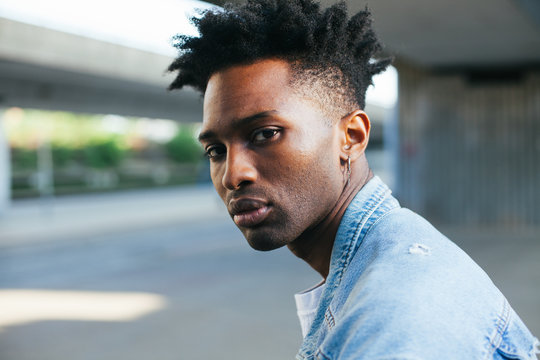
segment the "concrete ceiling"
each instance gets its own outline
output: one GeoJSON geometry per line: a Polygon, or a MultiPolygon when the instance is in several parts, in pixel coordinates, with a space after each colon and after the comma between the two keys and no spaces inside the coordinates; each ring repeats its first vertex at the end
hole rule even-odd
{"type": "Polygon", "coordinates": [[[186,89],[179,95],[175,92],[169,92],[165,89],[175,76],[164,72],[172,60],[170,57],[36,26],[14,21],[0,17],[0,108],[12,106],[105,114],[109,113],[122,115],[172,119],[185,122],[200,121],[202,114],[200,94],[191,89],[186,89]]]}
{"type": "MultiPolygon", "coordinates": [[[[350,13],[362,10],[367,5],[373,13],[374,25],[387,52],[405,61],[432,68],[493,67],[502,67],[532,65],[540,65],[540,1],[536,0],[365,0],[347,0],[350,13]]],[[[335,4],[335,0],[322,0],[323,7],[335,4]]],[[[211,1],[222,5],[223,0],[211,1]]]]}
{"type": "MultiPolygon", "coordinates": [[[[172,58],[83,37],[0,18],[0,107],[20,106],[77,111],[171,118],[186,121],[200,120],[201,107],[199,95],[194,91],[187,89],[179,94],[166,92],[165,87],[171,80],[171,76],[164,76],[164,71],[172,58]]],[[[348,0],[350,13],[363,9],[367,3],[374,14],[375,27],[388,52],[400,60],[435,69],[490,68],[513,67],[527,65],[540,67],[540,0],[370,0],[348,0]]],[[[323,5],[328,6],[336,1],[323,0],[323,5]]]]}

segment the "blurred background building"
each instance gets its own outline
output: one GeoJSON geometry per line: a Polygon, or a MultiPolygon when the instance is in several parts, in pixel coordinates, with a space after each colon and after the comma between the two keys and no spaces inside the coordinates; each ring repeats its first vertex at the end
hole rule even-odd
{"type": "MultiPolygon", "coordinates": [[[[370,89],[379,93],[368,99],[368,111],[375,125],[372,137],[371,156],[373,165],[393,187],[404,204],[438,222],[459,225],[501,225],[519,228],[540,225],[540,194],[535,187],[540,182],[539,79],[540,40],[539,7],[535,2],[524,0],[432,3],[428,1],[416,0],[407,4],[379,1],[369,4],[376,20],[375,25],[388,53],[394,56],[399,76],[399,104],[395,110],[396,92],[391,79],[370,89]]],[[[188,90],[172,94],[164,90],[171,78],[164,73],[174,53],[170,43],[171,35],[181,31],[194,33],[187,23],[186,11],[210,6],[188,1],[163,1],[156,5],[130,5],[128,12],[118,3],[108,11],[102,11],[101,3],[46,6],[38,2],[4,1],[2,7],[0,53],[0,105],[3,109],[1,196],[4,210],[10,198],[55,191],[43,188],[56,186],[58,194],[84,190],[76,183],[99,183],[122,184],[128,187],[206,179],[202,167],[170,169],[171,162],[152,159],[150,167],[141,166],[141,158],[165,158],[172,153],[157,146],[171,140],[176,132],[195,133],[197,127],[186,128],[155,121],[151,127],[130,123],[125,117],[170,119],[178,123],[198,123],[202,117],[200,95],[188,90]],[[91,114],[115,114],[100,119],[102,131],[85,143],[69,144],[68,134],[59,135],[51,126],[32,127],[41,134],[30,137],[21,128],[24,119],[30,117],[42,124],[54,116],[26,112],[11,107],[91,114]],[[108,181],[106,171],[75,171],[76,159],[88,168],[115,168],[108,181]],[[89,160],[101,151],[110,163],[89,160]],[[52,174],[47,174],[47,158],[51,158],[52,174]],[[8,151],[6,136],[11,139],[12,152],[8,151]],[[84,148],[83,155],[73,150],[84,148]],[[173,15],[167,8],[178,10],[173,15]]],[[[348,1],[352,12],[361,9],[367,4],[363,1],[348,1]]],[[[192,161],[177,158],[177,163],[197,163],[193,153],[192,161]]],[[[394,69],[386,77],[396,78],[394,69]]]]}
{"type": "MultiPolygon", "coordinates": [[[[195,91],[166,92],[171,76],[164,71],[175,54],[170,38],[177,33],[196,34],[187,19],[201,9],[223,4],[219,1],[158,0],[150,3],[119,0],[74,1],[2,0],[0,10],[0,309],[9,309],[0,314],[0,359],[52,358],[83,359],[85,338],[102,351],[86,352],[90,358],[123,358],[130,343],[130,358],[188,359],[217,357],[234,359],[254,357],[263,348],[268,359],[292,357],[300,341],[291,293],[316,281],[316,277],[286,253],[252,254],[217,203],[208,182],[208,167],[194,138],[202,120],[202,100],[195,91]],[[117,302],[134,305],[133,313],[84,317],[69,306],[86,301],[97,305],[117,302]],[[63,303],[57,296],[68,299],[63,313],[27,315],[35,303],[24,302],[35,296],[39,303],[63,303]],[[46,335],[69,336],[73,346],[66,348],[48,340],[46,335]],[[112,321],[132,321],[133,326],[106,325],[112,321]],[[25,347],[25,338],[35,339],[35,349],[25,347]],[[284,346],[277,348],[267,341],[268,335],[284,346]],[[205,346],[203,336],[211,338],[215,346],[205,346]],[[76,319],[87,326],[62,323],[76,319]],[[247,338],[251,346],[236,341],[240,337],[247,338]],[[87,321],[102,322],[100,326],[89,326],[87,321]],[[259,305],[271,309],[261,315],[259,305]],[[108,337],[119,340],[114,347],[108,337]],[[214,299],[216,288],[223,295],[214,299]]],[[[362,10],[367,4],[373,13],[374,25],[388,55],[395,56],[394,66],[378,77],[368,93],[366,110],[374,124],[367,155],[373,169],[391,186],[401,203],[436,223],[486,269],[538,337],[540,330],[540,270],[537,259],[540,254],[540,55],[540,4],[530,0],[427,1],[347,0],[351,12],[362,10]]],[[[325,7],[335,2],[323,0],[325,7]]]]}
{"type": "Polygon", "coordinates": [[[193,91],[186,91],[179,96],[165,91],[170,79],[164,73],[174,53],[169,39],[178,31],[193,32],[186,14],[194,14],[194,7],[209,7],[203,3],[178,1],[164,2],[159,6],[121,2],[73,3],[61,1],[46,4],[36,1],[4,1],[0,7],[0,54],[0,104],[3,108],[4,139],[1,143],[3,164],[1,196],[4,210],[10,197],[17,198],[54,193],[59,194],[76,192],[192,182],[199,176],[202,157],[198,148],[191,139],[201,118],[200,96],[193,91]],[[11,146],[11,164],[5,164],[7,147],[11,146]],[[174,14],[165,10],[169,5],[174,14]],[[178,126],[182,122],[192,126],[178,126]]]}

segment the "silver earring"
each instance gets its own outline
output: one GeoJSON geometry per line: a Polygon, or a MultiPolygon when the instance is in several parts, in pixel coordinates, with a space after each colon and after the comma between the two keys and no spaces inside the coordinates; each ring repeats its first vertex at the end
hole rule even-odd
{"type": "Polygon", "coordinates": [[[347,173],[348,177],[346,186],[348,186],[350,182],[351,173],[350,160],[350,156],[348,156],[347,163],[347,173]]]}

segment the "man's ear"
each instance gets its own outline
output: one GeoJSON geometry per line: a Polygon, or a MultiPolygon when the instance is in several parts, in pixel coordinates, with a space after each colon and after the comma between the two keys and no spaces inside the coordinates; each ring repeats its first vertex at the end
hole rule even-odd
{"type": "Polygon", "coordinates": [[[346,161],[348,157],[353,161],[363,155],[368,144],[370,131],[370,121],[366,113],[361,110],[356,110],[343,117],[340,121],[340,127],[342,135],[341,137],[342,141],[341,148],[341,160],[346,161]]]}

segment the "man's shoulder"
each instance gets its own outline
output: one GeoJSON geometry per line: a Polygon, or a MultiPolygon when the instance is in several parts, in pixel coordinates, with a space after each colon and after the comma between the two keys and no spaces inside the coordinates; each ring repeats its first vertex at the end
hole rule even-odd
{"type": "Polygon", "coordinates": [[[405,208],[399,208],[387,214],[370,228],[354,256],[344,278],[344,286],[347,282],[351,288],[349,297],[364,296],[368,293],[378,301],[387,301],[413,307],[422,301],[435,300],[439,303],[447,301],[458,307],[460,301],[471,307],[471,295],[476,295],[484,299],[496,299],[498,307],[501,303],[502,295],[494,285],[488,276],[466,253],[419,215],[405,208]]]}
{"type": "Polygon", "coordinates": [[[447,351],[448,358],[487,358],[486,354],[495,352],[493,342],[504,333],[503,328],[515,323],[524,327],[503,296],[480,267],[466,254],[425,220],[410,210],[398,208],[383,216],[368,230],[343,277],[342,281],[329,310],[335,317],[334,336],[329,337],[322,349],[331,352],[336,349],[349,351],[331,343],[336,339],[346,339],[356,345],[348,350],[364,354],[390,354],[388,346],[396,349],[396,353],[423,355],[419,358],[446,358],[442,354],[447,351]],[[457,350],[462,356],[449,353],[457,350]]]}
{"type": "Polygon", "coordinates": [[[396,208],[382,216],[368,229],[351,261],[348,271],[353,271],[357,272],[356,278],[368,268],[372,271],[368,274],[374,275],[372,270],[377,269],[376,275],[389,277],[389,281],[405,276],[416,275],[415,279],[421,280],[427,275],[433,275],[442,268],[450,276],[458,276],[460,271],[468,271],[469,276],[476,273],[483,281],[488,280],[487,276],[468,255],[421,216],[406,208],[396,208]],[[402,271],[396,273],[397,268],[402,271]],[[448,270],[455,270],[449,274],[448,270]]]}

